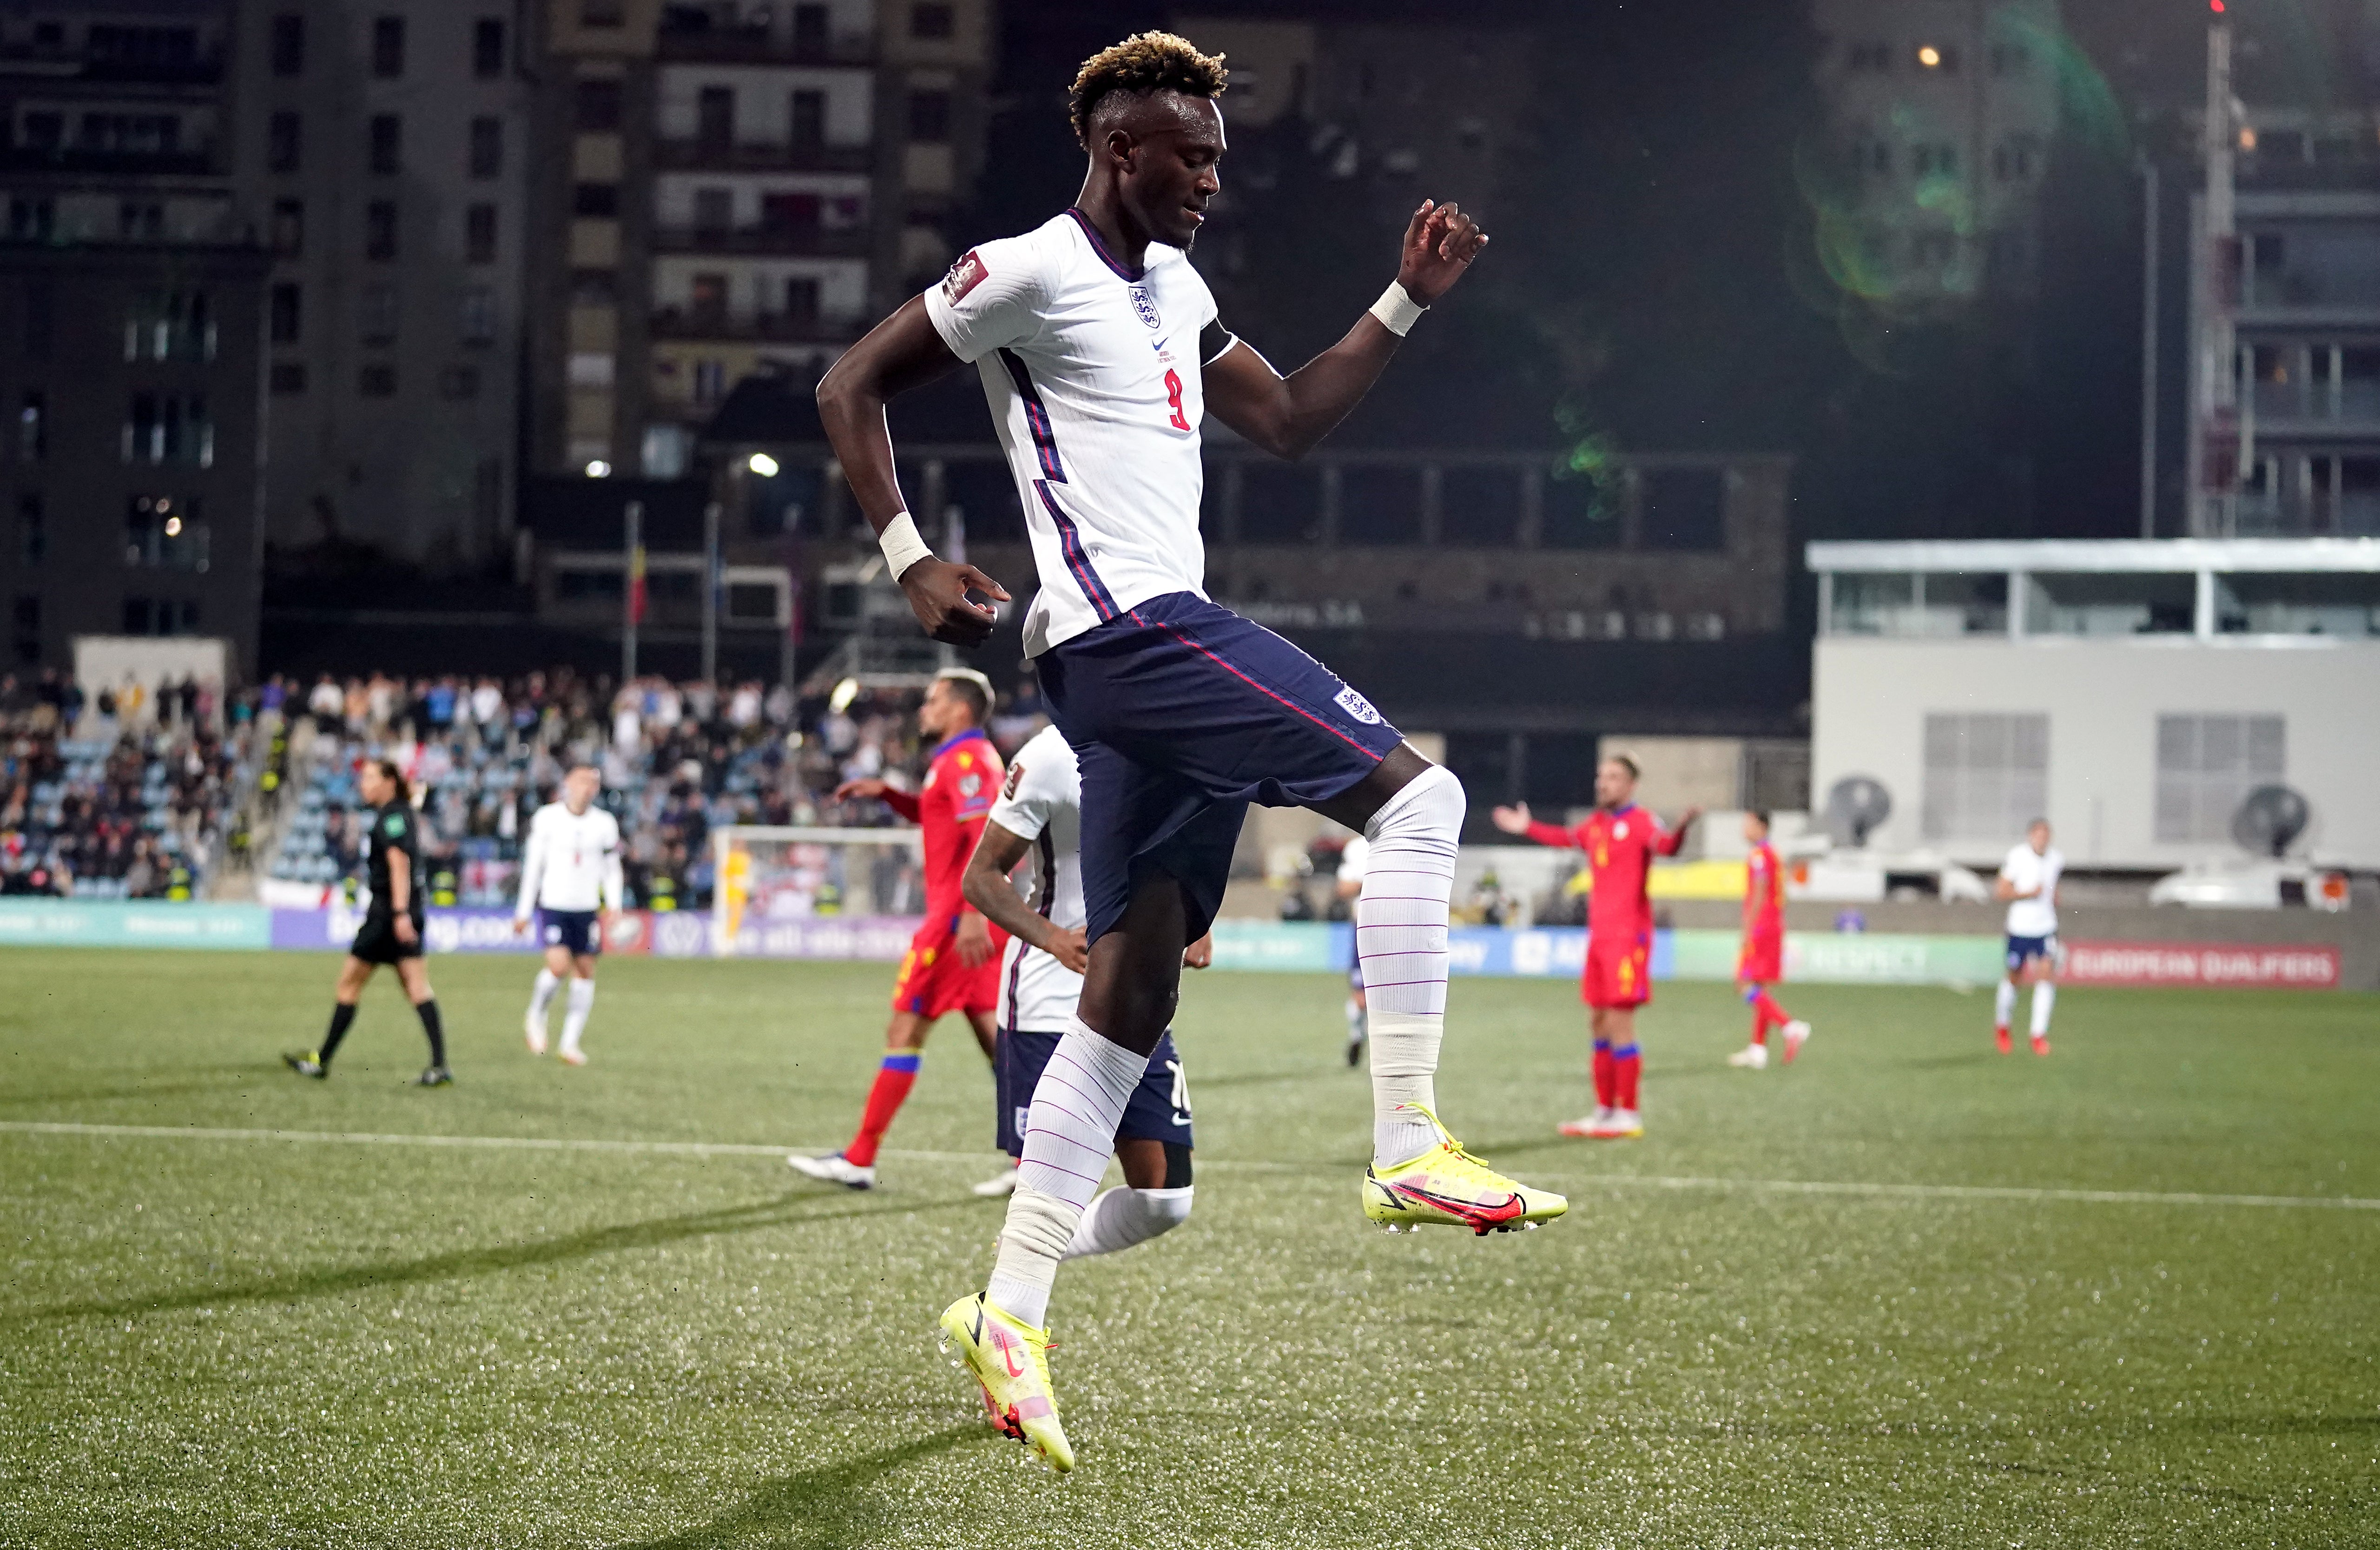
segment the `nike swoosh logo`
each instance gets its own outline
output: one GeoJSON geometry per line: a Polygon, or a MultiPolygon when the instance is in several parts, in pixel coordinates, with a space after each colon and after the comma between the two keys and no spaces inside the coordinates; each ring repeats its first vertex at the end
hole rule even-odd
{"type": "Polygon", "coordinates": [[[1172,1117],[1172,1123],[1178,1127],[1187,1128],[1193,1123],[1192,1120],[1184,1116],[1177,1115],[1172,1117]]]}
{"type": "Polygon", "coordinates": [[[1015,1363],[1013,1342],[1003,1334],[994,1341],[1002,1355],[1008,1375],[1013,1378],[1024,1375],[1024,1369],[1015,1363]]]}
{"type": "Polygon", "coordinates": [[[1469,1225],[1494,1224],[1515,1219],[1524,1214],[1524,1204],[1518,1194],[1509,1194],[1503,1203],[1493,1205],[1465,1201],[1443,1196],[1410,1185],[1399,1184],[1392,1187],[1392,1193],[1400,1194],[1444,1212],[1469,1225]]]}

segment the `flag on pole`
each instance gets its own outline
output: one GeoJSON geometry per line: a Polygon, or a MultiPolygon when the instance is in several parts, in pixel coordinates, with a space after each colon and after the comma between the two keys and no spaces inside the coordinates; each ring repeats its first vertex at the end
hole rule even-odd
{"type": "Polygon", "coordinates": [[[639,540],[632,546],[629,554],[627,607],[629,624],[640,624],[646,617],[648,599],[646,550],[639,540]]]}

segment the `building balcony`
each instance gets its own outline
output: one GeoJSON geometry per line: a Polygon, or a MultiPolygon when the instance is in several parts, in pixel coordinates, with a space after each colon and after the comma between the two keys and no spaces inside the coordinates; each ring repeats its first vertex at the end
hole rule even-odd
{"type": "Polygon", "coordinates": [[[16,145],[0,147],[0,173],[26,173],[129,176],[208,176],[216,171],[212,146],[167,150],[116,150],[58,146],[42,147],[16,145]]]}
{"type": "Polygon", "coordinates": [[[656,226],[651,243],[657,253],[866,259],[872,236],[865,227],[830,228],[810,226],[717,228],[688,226],[656,226]]]}
{"type": "Polygon", "coordinates": [[[875,151],[868,145],[732,143],[697,139],[669,139],[657,142],[653,151],[657,171],[752,172],[814,172],[864,174],[871,171],[875,151]]]}
{"type": "Polygon", "coordinates": [[[714,309],[664,307],[653,312],[649,325],[654,340],[781,344],[845,344],[855,336],[856,325],[847,321],[786,313],[741,313],[714,309]]]}
{"type": "Polygon", "coordinates": [[[19,47],[0,46],[0,80],[23,82],[201,87],[220,85],[225,72],[220,49],[195,50],[186,56],[139,58],[19,47]]]}
{"type": "Polygon", "coordinates": [[[785,30],[763,22],[756,25],[739,18],[734,5],[670,4],[664,6],[656,38],[656,57],[662,63],[753,64],[812,67],[868,67],[874,63],[876,52],[872,36],[864,32],[835,35],[801,30],[785,30]]]}

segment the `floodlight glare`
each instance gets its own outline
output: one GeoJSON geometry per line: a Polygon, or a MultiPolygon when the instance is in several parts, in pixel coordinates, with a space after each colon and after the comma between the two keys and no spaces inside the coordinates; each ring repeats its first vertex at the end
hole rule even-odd
{"type": "Polygon", "coordinates": [[[747,466],[751,472],[762,478],[773,478],[779,471],[779,463],[766,452],[754,452],[747,460],[747,466]]]}

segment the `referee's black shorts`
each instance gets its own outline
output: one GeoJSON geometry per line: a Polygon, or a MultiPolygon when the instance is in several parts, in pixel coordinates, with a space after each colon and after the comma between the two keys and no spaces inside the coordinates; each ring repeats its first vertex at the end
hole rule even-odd
{"type": "Polygon", "coordinates": [[[368,914],[350,948],[350,954],[360,961],[376,965],[394,965],[403,959],[422,957],[425,921],[419,916],[414,917],[415,939],[409,943],[401,940],[395,930],[394,914],[372,911],[368,914]]]}

